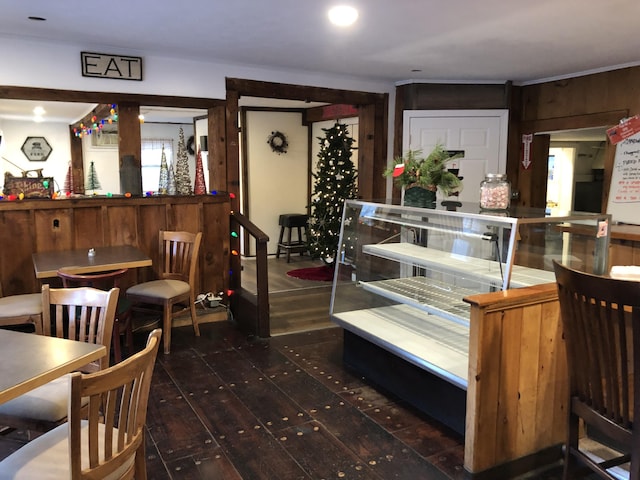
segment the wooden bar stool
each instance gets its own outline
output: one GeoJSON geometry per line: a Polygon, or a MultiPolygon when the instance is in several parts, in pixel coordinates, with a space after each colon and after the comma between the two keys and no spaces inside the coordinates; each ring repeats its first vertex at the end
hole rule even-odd
{"type": "Polygon", "coordinates": [[[281,228],[277,247],[276,258],[279,258],[281,250],[285,251],[287,256],[287,263],[290,263],[290,256],[291,252],[299,252],[302,256],[307,250],[306,239],[307,231],[308,215],[304,214],[281,214],[279,217],[279,224],[281,228]],[[297,240],[292,240],[291,233],[294,228],[297,232],[297,240]],[[306,236],[303,238],[302,232],[303,228],[306,236]],[[286,230],[286,241],[284,241],[285,232],[286,230]]]}

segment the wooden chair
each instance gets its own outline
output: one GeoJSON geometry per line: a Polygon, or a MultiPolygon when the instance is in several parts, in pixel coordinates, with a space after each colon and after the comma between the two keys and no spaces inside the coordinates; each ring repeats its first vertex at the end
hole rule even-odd
{"type": "Polygon", "coordinates": [[[630,462],[629,480],[640,480],[640,282],[621,280],[588,274],[563,266],[554,260],[554,264],[567,356],[570,387],[570,397],[568,407],[568,435],[565,448],[564,480],[586,472],[595,472],[598,478],[616,479],[608,470],[630,462]],[[596,458],[580,446],[581,427],[590,440],[606,445],[606,451],[615,450],[609,457],[596,458]]]}
{"type": "Polygon", "coordinates": [[[159,279],[141,283],[130,287],[125,294],[135,304],[149,304],[162,306],[163,318],[164,354],[170,354],[172,320],[175,315],[189,309],[196,337],[200,335],[195,303],[196,299],[195,284],[199,250],[202,236],[200,232],[196,234],[182,231],[160,231],[159,236],[160,269],[159,279]],[[181,303],[188,303],[185,308],[174,312],[174,306],[181,303]]]}
{"type": "MultiPolygon", "coordinates": [[[[57,271],[57,275],[62,281],[63,287],[68,288],[79,286],[85,286],[107,290],[114,287],[120,288],[119,280],[128,272],[127,268],[103,272],[88,274],[83,274],[73,273],[73,268],[62,268],[57,271]]],[[[115,319],[113,327],[112,344],[114,362],[120,362],[122,358],[121,344],[120,337],[123,332],[125,335],[125,343],[129,351],[133,349],[132,318],[131,302],[125,297],[119,296],[115,319]]]]}
{"type": "MultiPolygon", "coordinates": [[[[109,356],[112,332],[119,290],[115,288],[105,291],[88,287],[53,289],[46,283],[42,288],[43,331],[47,335],[104,345],[106,349],[105,357],[82,368],[82,372],[95,372],[109,366],[109,356]]],[[[65,375],[38,388],[0,405],[0,425],[39,431],[46,431],[64,422],[67,416],[70,375],[65,375]]]]}
{"type": "Polygon", "coordinates": [[[149,336],[145,349],[105,370],[91,374],[73,373],[71,380],[68,422],[44,434],[28,443],[0,462],[0,478],[49,479],[146,479],[144,433],[150,387],[161,334],[161,329],[155,329],[149,336]],[[83,398],[88,400],[88,415],[84,415],[83,398]]]}
{"type": "Polygon", "coordinates": [[[0,327],[20,325],[33,325],[36,334],[42,334],[42,299],[41,294],[37,293],[31,294],[22,294],[12,295],[5,297],[3,295],[2,286],[0,283],[0,327]]]}

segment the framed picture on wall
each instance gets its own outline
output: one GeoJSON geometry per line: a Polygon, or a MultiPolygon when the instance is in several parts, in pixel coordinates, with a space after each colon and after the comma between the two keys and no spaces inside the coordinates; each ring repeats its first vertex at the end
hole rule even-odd
{"type": "Polygon", "coordinates": [[[21,149],[22,151],[29,161],[46,161],[52,151],[52,148],[44,137],[27,137],[21,149]]]}

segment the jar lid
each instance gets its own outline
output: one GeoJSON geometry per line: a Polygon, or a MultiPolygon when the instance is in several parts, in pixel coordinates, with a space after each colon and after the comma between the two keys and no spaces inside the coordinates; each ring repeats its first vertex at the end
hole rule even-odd
{"type": "Polygon", "coordinates": [[[506,178],[506,174],[498,173],[488,173],[484,175],[486,179],[499,180],[505,180],[506,178]]]}

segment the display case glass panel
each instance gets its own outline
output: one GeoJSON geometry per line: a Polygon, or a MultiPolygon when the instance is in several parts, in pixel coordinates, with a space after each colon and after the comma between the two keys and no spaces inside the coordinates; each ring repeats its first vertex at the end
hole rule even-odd
{"type": "Polygon", "coordinates": [[[418,366],[427,369],[461,387],[466,389],[470,306],[462,300],[469,295],[554,282],[553,260],[596,274],[607,273],[610,216],[603,214],[575,213],[549,215],[543,210],[515,208],[504,211],[481,211],[476,204],[463,204],[453,212],[443,207],[431,209],[347,200],[345,204],[330,310],[334,322],[418,366]]]}

